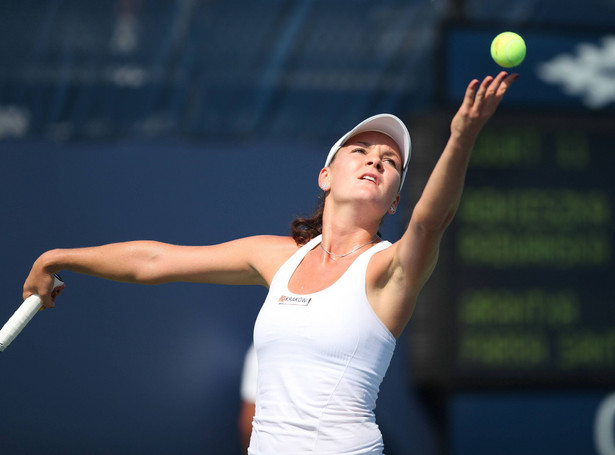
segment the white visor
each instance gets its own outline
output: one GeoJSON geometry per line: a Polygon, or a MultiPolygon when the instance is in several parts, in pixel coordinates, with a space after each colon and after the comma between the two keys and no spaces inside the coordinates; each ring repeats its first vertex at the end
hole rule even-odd
{"type": "Polygon", "coordinates": [[[379,132],[385,134],[395,141],[402,154],[403,162],[400,189],[403,185],[405,178],[411,153],[411,141],[409,133],[404,123],[397,117],[391,114],[378,114],[363,121],[357,125],[338,140],[330,150],[325,163],[325,167],[329,166],[335,155],[348,139],[360,133],[367,132],[379,132]]]}

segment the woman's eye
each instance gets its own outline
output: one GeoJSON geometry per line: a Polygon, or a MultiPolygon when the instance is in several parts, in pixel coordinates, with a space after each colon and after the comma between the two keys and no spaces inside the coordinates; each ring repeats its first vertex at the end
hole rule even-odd
{"type": "Polygon", "coordinates": [[[356,148],[358,149],[354,149],[353,152],[354,153],[365,153],[365,150],[360,148],[356,148]]]}
{"type": "Polygon", "coordinates": [[[398,168],[397,162],[395,160],[391,159],[385,159],[384,162],[390,165],[396,169],[398,168]]]}

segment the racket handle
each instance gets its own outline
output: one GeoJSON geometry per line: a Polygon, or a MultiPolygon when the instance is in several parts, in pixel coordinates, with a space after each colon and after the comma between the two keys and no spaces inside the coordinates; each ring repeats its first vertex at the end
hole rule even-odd
{"type": "MultiPolygon", "coordinates": [[[[30,295],[20,306],[0,330],[0,352],[4,351],[8,346],[17,336],[34,316],[41,308],[42,304],[40,297],[37,295],[30,295]]],[[[58,275],[54,275],[54,290],[64,284],[60,277],[58,275]]]]}

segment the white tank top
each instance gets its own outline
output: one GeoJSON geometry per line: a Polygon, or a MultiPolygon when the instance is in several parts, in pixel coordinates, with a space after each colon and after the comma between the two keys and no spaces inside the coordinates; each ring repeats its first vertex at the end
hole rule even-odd
{"type": "Polygon", "coordinates": [[[382,241],[361,254],[335,283],[322,291],[303,295],[292,294],[288,289],[289,280],[306,254],[321,242],[320,235],[303,246],[284,263],[273,278],[268,295],[256,320],[254,338],[258,361],[256,411],[249,451],[249,455],[320,454],[351,455],[382,454],[383,446],[381,433],[375,421],[374,411],[380,385],[390,362],[396,343],[395,338],[374,312],[367,299],[365,281],[367,266],[373,254],[390,246],[390,242],[382,241]]]}

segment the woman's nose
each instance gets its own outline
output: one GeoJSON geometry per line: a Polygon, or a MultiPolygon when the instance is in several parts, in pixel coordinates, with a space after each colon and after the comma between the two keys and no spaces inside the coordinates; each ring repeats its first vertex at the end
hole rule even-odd
{"type": "Polygon", "coordinates": [[[383,165],[381,160],[379,158],[375,157],[370,157],[369,156],[367,165],[374,166],[377,170],[381,170],[383,165]]]}

